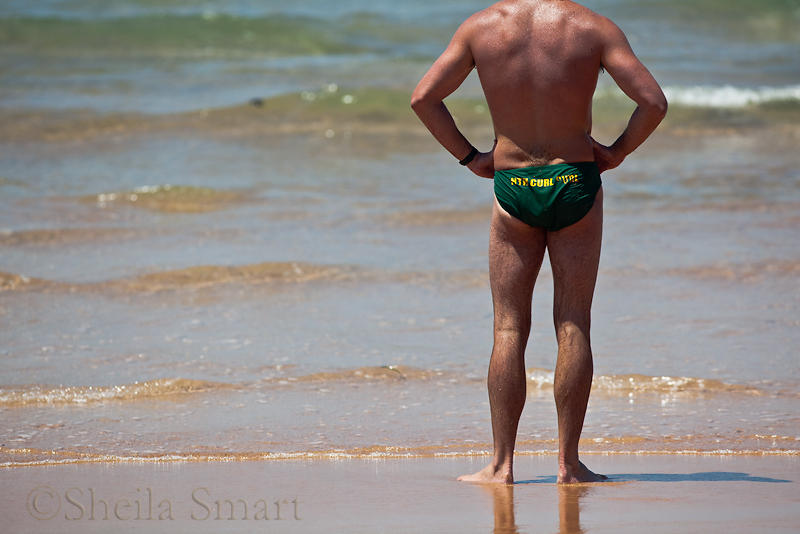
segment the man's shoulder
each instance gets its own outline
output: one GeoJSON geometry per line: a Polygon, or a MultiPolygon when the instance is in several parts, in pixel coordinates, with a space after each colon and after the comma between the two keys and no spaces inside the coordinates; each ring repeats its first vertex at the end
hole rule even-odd
{"type": "Polygon", "coordinates": [[[484,41],[487,34],[497,35],[508,29],[511,35],[517,33],[526,23],[520,20],[530,17],[532,25],[536,27],[536,18],[543,17],[540,22],[548,28],[552,26],[553,16],[576,29],[581,40],[593,42],[602,46],[613,41],[623,34],[621,29],[609,18],[586,7],[571,1],[559,3],[556,13],[552,9],[543,14],[537,9],[537,4],[523,0],[503,0],[472,14],[460,26],[456,33],[456,38],[470,45],[474,45],[477,39],[484,41]]]}
{"type": "MultiPolygon", "coordinates": [[[[542,7],[536,3],[527,2],[523,0],[503,0],[472,14],[462,23],[461,28],[466,31],[473,31],[488,30],[500,26],[505,22],[518,22],[521,17],[525,18],[530,17],[536,19],[539,12],[537,8],[542,7]]],[[[560,4],[556,9],[546,9],[546,18],[550,18],[556,13],[557,18],[568,18],[572,24],[576,24],[604,33],[613,29],[618,29],[615,23],[607,17],[583,5],[568,1],[560,4]]]]}
{"type": "Polygon", "coordinates": [[[461,30],[469,32],[484,31],[499,23],[502,19],[506,10],[502,7],[503,1],[474,13],[465,20],[461,25],[461,30]]]}
{"type": "Polygon", "coordinates": [[[577,41],[593,47],[599,47],[603,49],[623,39],[624,41],[624,34],[617,24],[606,16],[596,12],[589,8],[576,3],[570,2],[571,6],[569,12],[564,14],[566,19],[575,32],[572,34],[577,41]]]}
{"type": "Polygon", "coordinates": [[[617,25],[608,17],[592,10],[587,7],[575,4],[579,9],[580,16],[575,19],[586,28],[591,30],[599,36],[606,36],[612,33],[621,31],[617,25]]]}

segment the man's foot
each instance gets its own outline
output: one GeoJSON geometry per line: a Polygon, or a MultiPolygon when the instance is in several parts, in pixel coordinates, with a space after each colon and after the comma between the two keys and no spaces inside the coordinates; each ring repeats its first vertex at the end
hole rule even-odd
{"type": "Polygon", "coordinates": [[[579,462],[578,467],[573,469],[568,466],[560,466],[557,482],[560,484],[585,483],[590,482],[601,482],[609,480],[605,475],[597,474],[591,471],[581,462],[579,462]]]}
{"type": "Polygon", "coordinates": [[[512,470],[509,468],[495,468],[494,464],[489,464],[487,467],[473,474],[459,476],[457,481],[476,483],[489,483],[510,484],[514,483],[512,470]]]}

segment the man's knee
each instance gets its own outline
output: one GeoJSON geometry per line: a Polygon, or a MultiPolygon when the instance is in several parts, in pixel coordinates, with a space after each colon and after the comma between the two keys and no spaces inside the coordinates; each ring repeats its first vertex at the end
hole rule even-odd
{"type": "Polygon", "coordinates": [[[530,320],[508,319],[502,320],[496,320],[494,326],[494,334],[495,340],[502,340],[514,342],[522,342],[526,341],[530,332],[530,320]]]}
{"type": "Polygon", "coordinates": [[[569,319],[556,320],[555,326],[557,339],[559,345],[564,345],[568,346],[579,343],[588,343],[590,336],[590,319],[588,315],[569,319]]]}

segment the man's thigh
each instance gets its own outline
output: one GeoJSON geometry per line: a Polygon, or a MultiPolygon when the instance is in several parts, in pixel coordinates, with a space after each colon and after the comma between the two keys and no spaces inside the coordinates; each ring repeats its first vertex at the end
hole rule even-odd
{"type": "Polygon", "coordinates": [[[511,328],[529,325],[532,292],[543,258],[546,245],[546,233],[544,229],[531,227],[508,214],[495,200],[492,217],[489,252],[490,278],[495,314],[495,328],[511,328]]]}
{"type": "Polygon", "coordinates": [[[547,247],[554,279],[554,315],[557,323],[562,320],[574,320],[583,319],[588,321],[597,275],[601,248],[603,213],[603,192],[601,188],[596,197],[592,208],[581,220],[574,224],[555,232],[547,232],[547,247]]]}

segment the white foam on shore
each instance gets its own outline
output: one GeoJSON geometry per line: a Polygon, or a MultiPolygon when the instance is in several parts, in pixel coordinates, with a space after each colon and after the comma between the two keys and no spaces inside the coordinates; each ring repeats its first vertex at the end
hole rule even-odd
{"type": "MultiPolygon", "coordinates": [[[[788,86],[778,87],[767,86],[755,87],[738,87],[730,85],[716,86],[697,85],[693,86],[664,86],[663,90],[670,104],[694,107],[723,108],[740,108],[772,102],[787,101],[793,101],[800,102],[800,84],[788,86]]],[[[612,86],[598,90],[597,96],[603,97],[605,96],[624,97],[623,93],[617,88],[612,86]]]]}
{"type": "Polygon", "coordinates": [[[800,85],[781,87],[772,87],[744,88],[727,85],[725,86],[717,86],[665,87],[664,92],[669,102],[686,106],[705,107],[736,108],[777,101],[792,100],[800,101],[800,85]]]}

